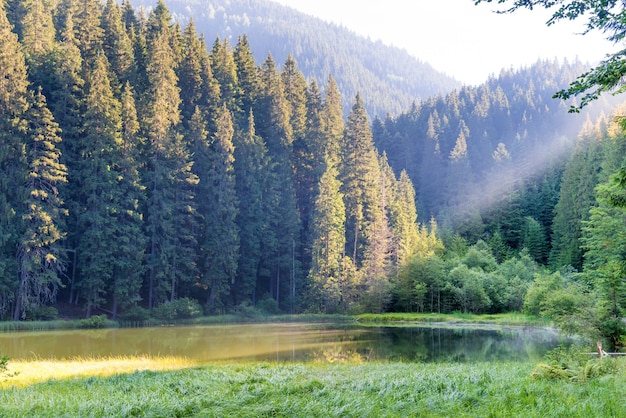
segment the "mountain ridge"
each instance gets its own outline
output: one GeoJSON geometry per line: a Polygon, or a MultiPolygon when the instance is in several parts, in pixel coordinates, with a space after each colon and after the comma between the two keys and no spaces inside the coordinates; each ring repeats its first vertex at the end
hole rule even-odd
{"type": "MultiPolygon", "coordinates": [[[[314,79],[323,87],[330,75],[334,77],[342,94],[344,108],[347,114],[355,95],[359,92],[371,117],[384,117],[388,114],[398,114],[406,110],[415,102],[461,87],[461,83],[451,77],[436,70],[429,64],[409,54],[406,50],[361,36],[347,28],[315,17],[269,0],[166,0],[165,4],[178,22],[184,27],[192,16],[198,32],[202,34],[209,46],[217,37],[228,40],[231,45],[235,44],[239,36],[247,35],[256,61],[263,62],[269,53],[281,67],[290,53],[307,79],[314,79]]],[[[147,12],[156,5],[154,0],[130,0],[136,9],[143,7],[147,12]]]]}

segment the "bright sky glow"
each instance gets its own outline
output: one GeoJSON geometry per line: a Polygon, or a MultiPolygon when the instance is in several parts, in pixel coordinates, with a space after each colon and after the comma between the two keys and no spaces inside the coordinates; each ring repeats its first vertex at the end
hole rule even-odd
{"type": "Polygon", "coordinates": [[[306,13],[343,26],[361,35],[368,36],[373,40],[380,40],[386,44],[406,49],[412,55],[466,84],[478,84],[483,82],[492,74],[497,76],[502,68],[517,68],[531,65],[539,59],[567,58],[571,60],[577,58],[584,62],[597,63],[608,53],[616,50],[616,46],[606,41],[601,33],[580,34],[583,29],[582,22],[561,22],[549,27],[544,24],[552,14],[542,8],[538,8],[532,11],[520,10],[510,15],[497,14],[493,12],[503,7],[496,4],[481,4],[475,7],[474,0],[274,0],[306,13]]]}

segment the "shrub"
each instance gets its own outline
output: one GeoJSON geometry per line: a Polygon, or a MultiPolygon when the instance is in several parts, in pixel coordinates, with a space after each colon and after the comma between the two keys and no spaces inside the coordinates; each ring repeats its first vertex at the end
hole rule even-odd
{"type": "Polygon", "coordinates": [[[262,314],[271,315],[276,315],[280,313],[280,309],[276,300],[270,297],[269,297],[262,300],[257,303],[257,308],[262,314]]]}
{"type": "Polygon", "coordinates": [[[58,315],[59,315],[58,311],[55,307],[51,306],[39,306],[27,312],[26,320],[53,320],[58,319],[58,315]]]}
{"type": "Polygon", "coordinates": [[[189,319],[201,316],[202,312],[202,308],[196,300],[188,298],[182,298],[174,301],[166,302],[153,309],[152,313],[155,318],[168,321],[170,320],[189,319]]]}
{"type": "Polygon", "coordinates": [[[122,321],[136,322],[140,322],[148,320],[150,315],[149,311],[139,306],[132,306],[120,315],[119,319],[122,321]]]}
{"type": "Polygon", "coordinates": [[[107,316],[104,314],[100,315],[94,315],[89,318],[82,319],[79,324],[81,328],[105,328],[107,325],[107,316]]]}

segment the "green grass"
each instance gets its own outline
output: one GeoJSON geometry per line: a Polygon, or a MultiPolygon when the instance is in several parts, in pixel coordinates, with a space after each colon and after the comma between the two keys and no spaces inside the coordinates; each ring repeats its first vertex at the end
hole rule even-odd
{"type": "MultiPolygon", "coordinates": [[[[167,321],[155,319],[137,322],[107,320],[103,323],[99,322],[97,328],[138,327],[146,327],[166,325],[207,325],[253,323],[273,323],[296,322],[322,322],[329,323],[351,322],[355,320],[353,316],[339,315],[309,314],[287,315],[255,315],[249,316],[228,314],[228,315],[205,316],[196,318],[188,319],[167,321]]],[[[41,331],[69,329],[81,329],[90,328],[89,320],[81,319],[63,320],[27,321],[0,321],[0,332],[29,331],[41,331]]]]}
{"type": "Polygon", "coordinates": [[[536,379],[531,376],[535,364],[525,363],[431,364],[407,363],[327,364],[283,364],[279,363],[210,365],[170,371],[145,370],[108,376],[69,376],[13,388],[9,380],[3,383],[4,389],[0,390],[0,417],[112,417],[127,416],[172,417],[194,416],[205,417],[335,417],[622,417],[626,415],[626,362],[619,360],[615,373],[583,381],[536,379]]]}
{"type": "Polygon", "coordinates": [[[439,323],[464,324],[482,324],[505,325],[547,326],[552,325],[544,319],[519,313],[487,314],[467,314],[458,312],[448,314],[426,313],[393,313],[371,314],[364,314],[356,315],[355,318],[359,323],[373,323],[406,322],[439,323]]]}

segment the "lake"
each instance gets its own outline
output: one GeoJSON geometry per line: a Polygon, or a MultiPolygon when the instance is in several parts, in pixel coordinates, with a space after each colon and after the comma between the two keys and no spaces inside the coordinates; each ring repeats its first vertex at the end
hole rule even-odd
{"type": "Polygon", "coordinates": [[[225,361],[265,361],[362,362],[383,360],[413,362],[453,361],[458,362],[507,360],[514,361],[538,360],[549,350],[566,341],[553,330],[531,327],[426,325],[422,324],[395,326],[294,323],[281,324],[263,324],[161,327],[0,333],[0,353],[12,359],[68,359],[80,357],[137,356],[180,356],[203,363],[225,361]]]}

